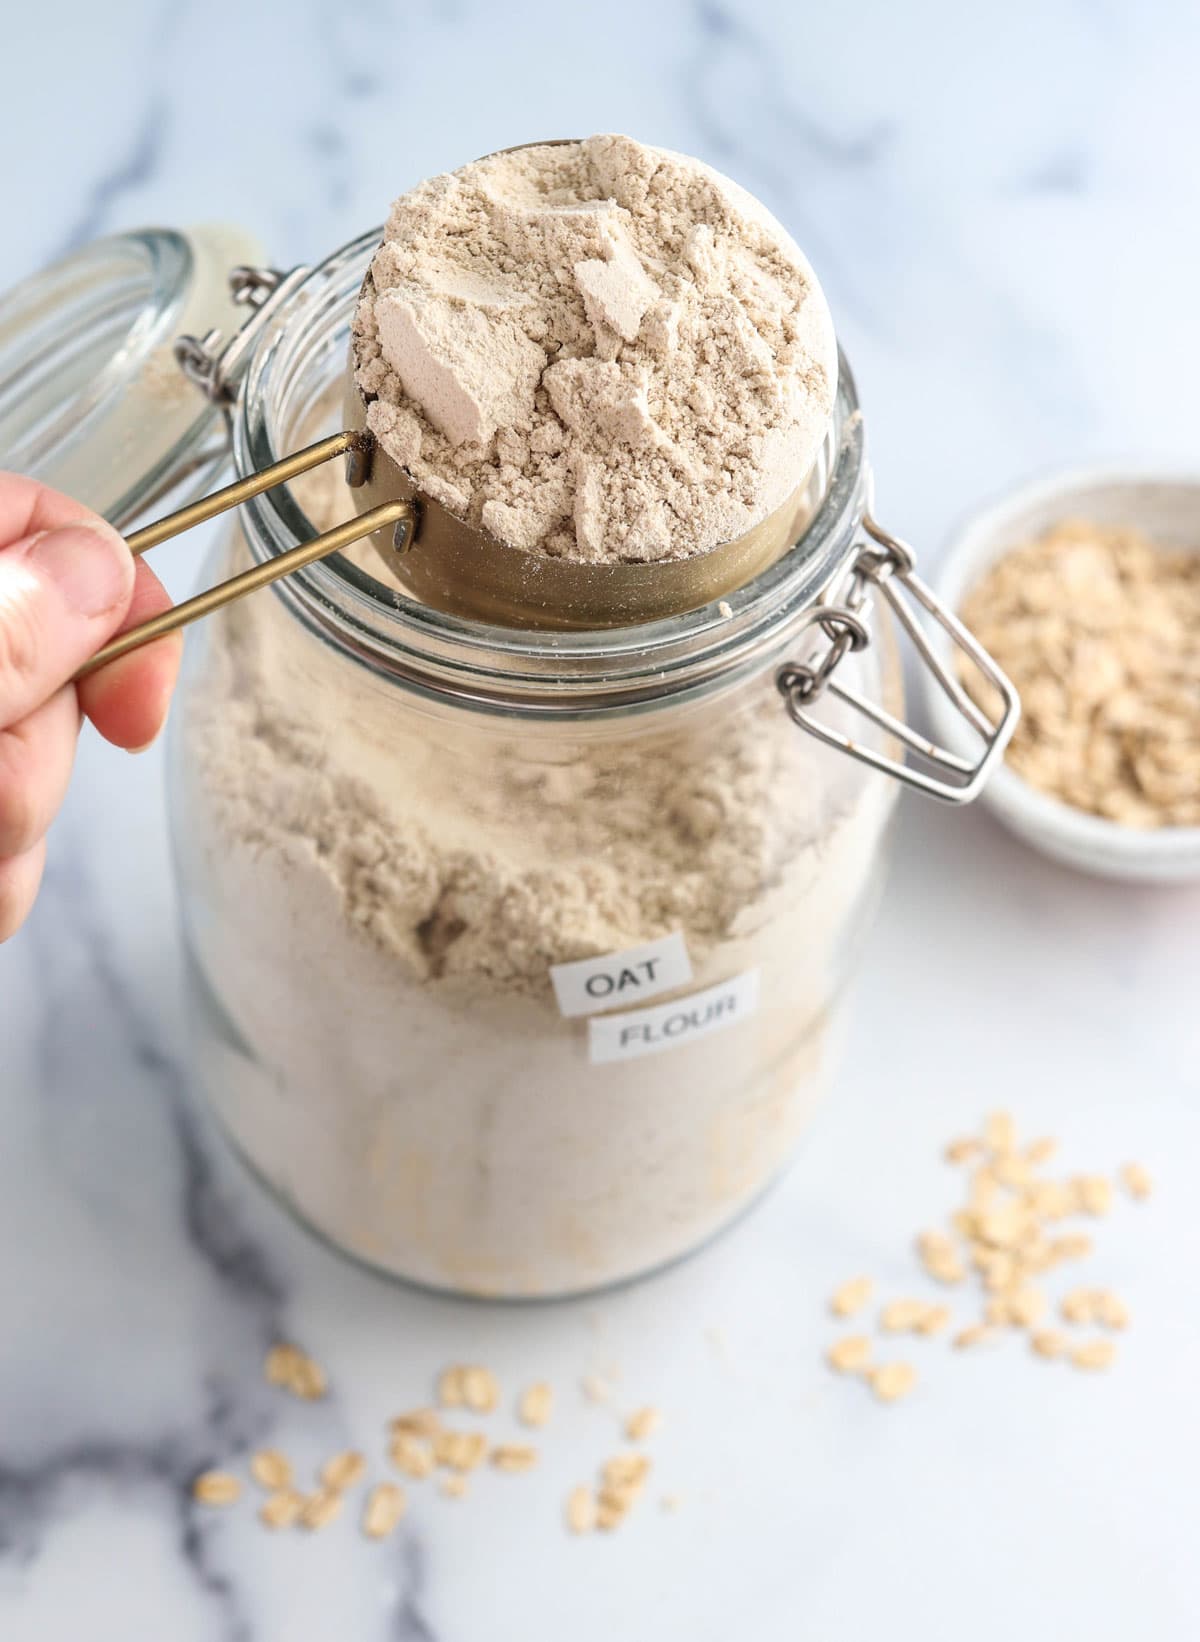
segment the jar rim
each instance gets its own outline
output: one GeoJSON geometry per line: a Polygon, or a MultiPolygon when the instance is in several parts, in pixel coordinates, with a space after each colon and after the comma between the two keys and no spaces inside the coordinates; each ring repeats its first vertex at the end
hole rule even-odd
{"type": "MultiPolygon", "coordinates": [[[[863,423],[851,369],[839,347],[839,377],[828,445],[829,479],[813,518],[791,549],[772,565],[715,604],[630,626],[573,631],[510,628],[446,613],[415,600],[335,554],[273,584],[275,592],[305,624],[367,666],[415,687],[470,700],[475,706],[579,712],[583,696],[596,709],[679,694],[737,678],[783,647],[846,564],[867,502],[868,474],[863,423]]],[[[311,270],[257,341],[239,392],[233,432],[234,460],[242,476],[262,468],[283,456],[279,410],[312,348],[329,352],[334,332],[349,325],[361,280],[382,235],[378,228],[351,241],[311,270]]],[[[251,555],[261,561],[309,539],[318,532],[286,486],[245,503],[246,535],[251,555]]],[[[343,350],[330,383],[346,368],[343,350]]]]}

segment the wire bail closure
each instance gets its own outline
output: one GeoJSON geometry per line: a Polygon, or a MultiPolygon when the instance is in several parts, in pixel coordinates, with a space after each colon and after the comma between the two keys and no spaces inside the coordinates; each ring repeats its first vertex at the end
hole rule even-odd
{"type": "Polygon", "coordinates": [[[873,545],[862,545],[851,567],[840,602],[826,601],[814,608],[812,619],[830,643],[818,660],[807,663],[788,662],[778,670],[777,683],[794,723],[817,739],[931,797],[960,805],[974,800],[1010,741],[1020,716],[1020,700],[1012,683],[963,625],[916,574],[914,554],[908,545],[883,530],[869,515],[864,515],[861,526],[873,545]],[[871,635],[863,616],[872,588],[885,599],[933,677],[983,745],[974,761],[931,741],[858,692],[838,682],[835,675],[846,655],[868,647],[871,635]],[[893,736],[931,767],[933,772],[877,751],[821,722],[810,710],[826,691],[893,736]],[[913,610],[911,600],[930,616],[998,693],[1003,705],[999,720],[993,723],[969,696],[951,670],[941,660],[913,610]]]}

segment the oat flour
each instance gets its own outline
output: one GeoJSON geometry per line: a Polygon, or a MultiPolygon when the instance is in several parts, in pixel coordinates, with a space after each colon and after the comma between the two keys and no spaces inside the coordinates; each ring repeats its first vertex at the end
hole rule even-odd
{"type": "Polygon", "coordinates": [[[835,337],[827,306],[807,261],[783,228],[744,190],[696,160],[618,135],[495,155],[424,183],[395,202],[355,326],[359,384],[375,398],[367,421],[386,449],[438,501],[511,547],[588,561],[685,559],[744,533],[788,499],[811,467],[827,428],[837,377],[835,337]]]}

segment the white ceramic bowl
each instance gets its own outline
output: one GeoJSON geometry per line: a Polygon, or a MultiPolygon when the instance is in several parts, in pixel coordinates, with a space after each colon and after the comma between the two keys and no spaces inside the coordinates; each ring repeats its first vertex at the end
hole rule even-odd
{"type": "MultiPolygon", "coordinates": [[[[1125,472],[1077,471],[1030,485],[968,521],[950,542],[935,581],[936,592],[956,612],[987,569],[1008,550],[1069,517],[1134,526],[1159,543],[1200,552],[1200,479],[1125,472]]],[[[1077,810],[1037,790],[1005,764],[997,768],[980,799],[1017,835],[1048,855],[1082,871],[1128,881],[1182,882],[1200,880],[1200,827],[1177,827],[1149,830],[1131,828],[1077,810]]],[[[951,746],[962,746],[961,722],[936,684],[927,674],[927,705],[938,734],[951,746]]],[[[951,643],[939,630],[935,638],[940,656],[950,660],[951,643]]]]}

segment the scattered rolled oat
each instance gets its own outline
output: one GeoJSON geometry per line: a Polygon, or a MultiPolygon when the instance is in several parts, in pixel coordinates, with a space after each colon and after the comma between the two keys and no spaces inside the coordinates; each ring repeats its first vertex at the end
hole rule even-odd
{"type": "Polygon", "coordinates": [[[1046,1310],[1047,1302],[1045,1294],[1031,1284],[1024,1284],[1009,1293],[1007,1297],[1008,1313],[1008,1321],[1014,1326],[1028,1328],[1038,1321],[1046,1310]]]}
{"type": "Polygon", "coordinates": [[[439,1491],[445,1497],[451,1499],[461,1499],[466,1496],[468,1489],[467,1477],[462,1474],[452,1474],[441,1480],[439,1491]]]}
{"type": "Polygon", "coordinates": [[[1061,1301],[1060,1310],[1064,1320],[1074,1323],[1085,1324],[1095,1320],[1097,1291],[1087,1288],[1077,1288],[1068,1292],[1061,1301]]]}
{"type": "Polygon", "coordinates": [[[1147,1169],[1139,1163],[1131,1162],[1122,1166],[1120,1177],[1127,1193],[1137,1201],[1145,1201],[1152,1193],[1152,1181],[1147,1169]]]}
{"type": "Polygon", "coordinates": [[[584,1484],[574,1488],[568,1497],[565,1512],[567,1526],[573,1534],[582,1534],[592,1531],[596,1525],[596,1509],[593,1491],[584,1484]]]}
{"type": "Polygon", "coordinates": [[[376,1485],[370,1490],[365,1503],[362,1519],[362,1531],[367,1537],[378,1540],[385,1538],[393,1531],[405,1512],[407,1501],[403,1490],[395,1484],[385,1482],[376,1485]]]}
{"type": "Polygon", "coordinates": [[[463,1384],[463,1366],[455,1365],[442,1371],[437,1382],[436,1392],[438,1404],[443,1408],[464,1406],[465,1392],[463,1384]]]}
{"type": "Polygon", "coordinates": [[[1093,1252],[1093,1244],[1092,1239],[1082,1234],[1072,1234],[1057,1239],[1050,1245],[1053,1261],[1085,1258],[1093,1252]]]}
{"type": "Polygon", "coordinates": [[[965,1281],[966,1269],[957,1255],[953,1254],[927,1256],[923,1262],[926,1273],[935,1280],[946,1285],[955,1285],[965,1281]]]}
{"type": "Polygon", "coordinates": [[[1041,1137],[1030,1143],[1025,1149],[1025,1158],[1030,1165],[1037,1167],[1047,1162],[1057,1152],[1058,1142],[1050,1137],[1041,1137]]]}
{"type": "Polygon", "coordinates": [[[537,1459],[537,1450],[529,1444],[499,1444],[491,1451],[490,1462],[493,1467],[503,1472],[518,1473],[527,1471],[535,1466],[537,1459]]]}
{"type": "Polygon", "coordinates": [[[650,1458],[643,1453],[630,1451],[617,1454],[609,1459],[602,1468],[603,1485],[607,1488],[642,1488],[651,1468],[650,1458]]]}
{"type": "Polygon", "coordinates": [[[922,1314],[915,1324],[915,1330],[918,1334],[929,1336],[939,1333],[950,1324],[951,1316],[949,1308],[939,1305],[929,1305],[924,1307],[922,1314]]]}
{"type": "Polygon", "coordinates": [[[277,1343],[269,1349],[264,1364],[264,1375],[268,1383],[282,1387],[287,1386],[295,1361],[299,1355],[298,1348],[289,1344],[277,1343]]]}
{"type": "Polygon", "coordinates": [[[866,1365],[870,1358],[871,1348],[869,1339],[865,1336],[844,1336],[829,1348],[827,1359],[831,1367],[841,1374],[856,1373],[866,1365]]]}
{"type": "Polygon", "coordinates": [[[916,1384],[916,1373],[912,1366],[903,1362],[893,1362],[878,1366],[868,1371],[867,1378],[874,1393],[880,1401],[891,1403],[909,1394],[916,1384]]]}
{"type": "Polygon", "coordinates": [[[1076,1193],[1078,1204],[1083,1213],[1093,1216],[1103,1216],[1110,1211],[1113,1201],[1113,1190],[1111,1182],[1103,1176],[1080,1176],[1073,1182],[1076,1193]]]}
{"type": "Polygon", "coordinates": [[[997,1158],[991,1172],[995,1181],[1004,1186],[1015,1189],[1025,1186],[1029,1181],[1031,1173],[1031,1165],[1028,1159],[1016,1153],[1007,1153],[997,1158]]]}
{"type": "Polygon", "coordinates": [[[366,1472],[366,1457],[358,1451],[347,1450],[331,1457],[320,1469],[320,1480],[326,1491],[343,1492],[357,1483],[366,1472]]]}
{"type": "Polygon", "coordinates": [[[611,1531],[621,1523],[643,1493],[650,1468],[650,1460],[644,1453],[628,1452],[613,1456],[602,1468],[601,1483],[596,1495],[595,1526],[603,1531],[611,1531]]]}
{"type": "Polygon", "coordinates": [[[1040,1357],[1050,1360],[1062,1357],[1066,1351],[1068,1343],[1065,1336],[1059,1331],[1050,1329],[1034,1332],[1030,1338],[1031,1349],[1040,1357]]]}
{"type": "Polygon", "coordinates": [[[321,1489],[308,1497],[300,1511],[299,1522],[302,1527],[313,1532],[318,1531],[334,1520],[340,1513],[343,1507],[343,1497],[339,1492],[328,1489],[321,1489]]]}
{"type": "Polygon", "coordinates": [[[1106,1328],[1114,1330],[1124,1330],[1129,1324],[1129,1311],[1124,1301],[1111,1291],[1104,1290],[1097,1293],[1094,1298],[1094,1319],[1106,1328]]]}
{"type": "Polygon", "coordinates": [[[925,1302],[915,1299],[901,1299],[889,1303],[882,1308],[879,1321],[881,1329],[890,1333],[903,1332],[915,1329],[927,1310],[925,1302]]]}
{"type": "Polygon", "coordinates": [[[450,1365],[439,1377],[437,1391],[439,1404],[444,1407],[466,1407],[477,1412],[492,1412],[497,1406],[501,1395],[498,1382],[490,1370],[476,1365],[450,1365]]]}
{"type": "Polygon", "coordinates": [[[485,1368],[472,1366],[465,1369],[463,1375],[463,1394],[466,1405],[475,1412],[491,1412],[495,1410],[500,1400],[500,1389],[494,1374],[485,1368]]]}
{"type": "Polygon", "coordinates": [[[655,1407],[645,1406],[631,1413],[626,1420],[624,1428],[626,1437],[633,1441],[645,1441],[661,1427],[662,1421],[661,1411],[655,1407]]]}
{"type": "Polygon", "coordinates": [[[996,1111],[988,1116],[985,1123],[984,1137],[987,1147],[994,1153],[1007,1153],[1014,1147],[1016,1137],[1015,1124],[1011,1114],[1005,1111],[996,1111]]]}
{"type": "Polygon", "coordinates": [[[326,1376],[314,1359],[293,1344],[278,1343],[269,1350],[264,1366],[264,1373],[268,1382],[285,1390],[302,1400],[317,1400],[324,1396],[327,1386],[326,1376]]]}
{"type": "Polygon", "coordinates": [[[861,1276],[849,1280],[840,1285],[831,1298],[830,1307],[835,1316],[850,1317],[862,1310],[870,1300],[875,1285],[870,1277],[861,1276]]]}
{"type": "Polygon", "coordinates": [[[518,1417],[522,1423],[528,1426],[538,1428],[544,1427],[550,1419],[553,1408],[553,1392],[551,1386],[544,1382],[537,1382],[527,1388],[521,1397],[518,1409],[518,1417]]]}
{"type": "Polygon", "coordinates": [[[274,1531],[290,1528],[298,1522],[306,1502],[303,1494],[293,1487],[284,1487],[268,1495],[260,1507],[258,1515],[263,1525],[274,1531]]]}
{"type": "Polygon", "coordinates": [[[587,1399],[595,1403],[606,1403],[610,1401],[612,1396],[612,1389],[610,1384],[600,1376],[593,1374],[589,1374],[584,1376],[580,1383],[583,1393],[587,1399]]]}
{"type": "Polygon", "coordinates": [[[431,1408],[420,1408],[394,1417],[389,1423],[389,1429],[395,1435],[403,1434],[430,1437],[441,1428],[441,1421],[437,1411],[431,1408]]]}
{"type": "Polygon", "coordinates": [[[236,1476],[220,1470],[209,1470],[199,1475],[193,1480],[192,1495],[199,1503],[215,1507],[223,1507],[238,1502],[242,1493],[242,1484],[236,1476]]]}
{"type": "Polygon", "coordinates": [[[1071,1350],[1070,1359],[1073,1366],[1085,1370],[1101,1370],[1110,1366],[1115,1357],[1115,1345],[1111,1340],[1100,1338],[1078,1344],[1071,1350]]]}
{"type": "Polygon", "coordinates": [[[482,1432],[464,1432],[441,1430],[433,1438],[433,1452],[438,1465],[463,1473],[476,1469],[487,1458],[487,1438],[482,1432]]]}
{"type": "Polygon", "coordinates": [[[946,1160],[953,1164],[959,1164],[974,1160],[983,1150],[981,1142],[976,1137],[965,1137],[950,1142],[945,1149],[944,1155],[946,1160]]]}
{"type": "MultiPolygon", "coordinates": [[[[966,1183],[967,1203],[949,1215],[949,1231],[927,1230],[917,1235],[916,1252],[927,1277],[942,1283],[963,1282],[973,1270],[986,1296],[984,1319],[950,1335],[956,1350],[974,1349],[998,1337],[1002,1330],[1028,1329],[1032,1352],[1050,1361],[1072,1351],[1067,1337],[1045,1323],[1050,1301],[1036,1277],[1093,1253],[1093,1239],[1080,1231],[1050,1235],[1057,1222],[1079,1215],[1104,1216],[1113,1207],[1113,1185],[1106,1176],[1084,1175],[1049,1180],[1037,1172],[1056,1154],[1057,1142],[1046,1135],[1020,1146],[1012,1114],[1003,1111],[990,1114],[983,1139],[965,1135],[949,1143],[944,1152],[948,1161],[971,1165],[966,1183]]],[[[872,1341],[864,1334],[833,1341],[825,1356],[830,1369],[843,1374],[861,1374],[882,1398],[905,1394],[913,1382],[909,1365],[871,1365],[872,1341]]],[[[1107,1289],[1077,1287],[1068,1291],[1058,1304],[1065,1321],[1117,1330],[1127,1327],[1130,1315],[1124,1301],[1107,1289]]],[[[885,1333],[937,1334],[950,1325],[950,1308],[911,1298],[888,1300],[880,1309],[877,1326],[885,1333]]],[[[869,1298],[871,1281],[862,1277],[842,1286],[830,1301],[834,1314],[849,1315],[869,1298]]],[[[1112,1360],[1112,1344],[1101,1341],[1080,1345],[1078,1367],[1102,1367],[1112,1360]]],[[[1150,1180],[1140,1165],[1126,1164],[1119,1173],[1120,1182],[1132,1196],[1146,1196],[1150,1180]]]]}
{"type": "Polygon", "coordinates": [[[416,1480],[426,1477],[434,1470],[436,1463],[433,1449],[428,1441],[402,1429],[392,1438],[389,1448],[389,1456],[393,1464],[406,1475],[416,1480]]]}
{"type": "Polygon", "coordinates": [[[261,1449],[253,1455],[250,1462],[250,1471],[255,1482],[265,1489],[273,1492],[287,1488],[292,1480],[292,1466],[286,1456],[276,1449],[261,1449]]]}
{"type": "Polygon", "coordinates": [[[996,1336],[995,1330],[982,1322],[965,1327],[954,1336],[953,1343],[956,1349],[970,1349],[994,1340],[996,1336]]]}

